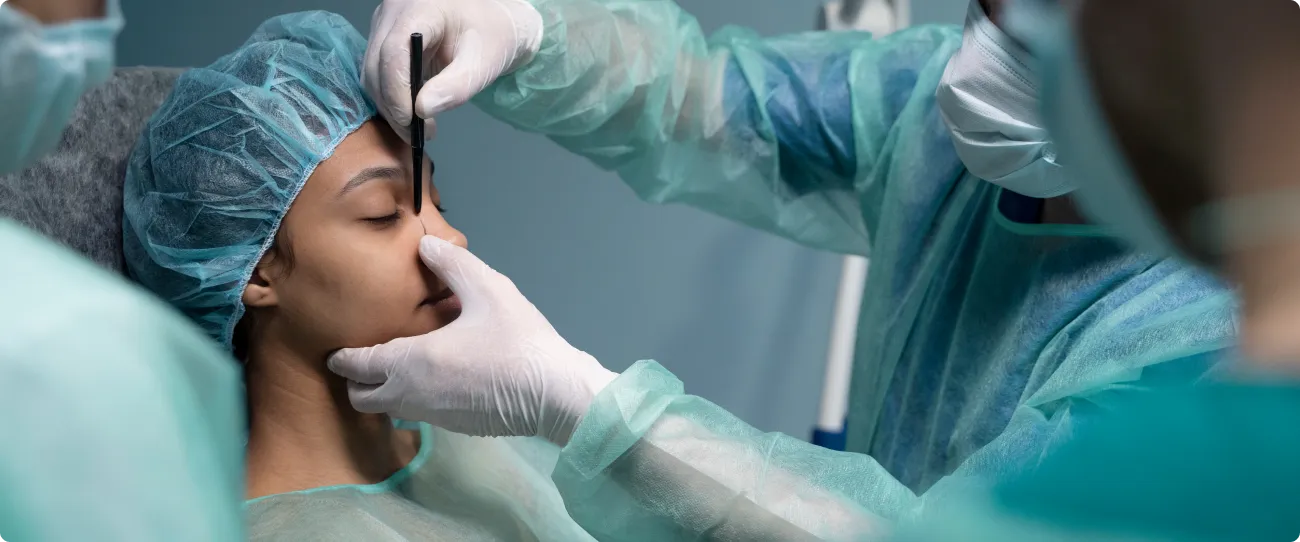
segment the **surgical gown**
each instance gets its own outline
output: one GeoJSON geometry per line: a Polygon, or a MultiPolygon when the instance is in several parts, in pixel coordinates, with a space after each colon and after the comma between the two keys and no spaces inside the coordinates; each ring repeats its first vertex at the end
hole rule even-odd
{"type": "Polygon", "coordinates": [[[157,299],[55,243],[0,218],[0,297],[4,304],[0,336],[0,397],[5,413],[0,419],[0,539],[16,542],[34,540],[159,541],[237,541],[245,539],[239,503],[243,493],[243,401],[238,365],[192,323],[157,299]]]}
{"type": "Polygon", "coordinates": [[[1295,460],[1300,444],[1300,424],[1294,423],[1295,412],[1300,412],[1300,386],[1292,382],[1216,385],[1154,394],[1110,414],[1033,469],[1009,478],[992,491],[976,493],[952,506],[937,510],[904,529],[897,542],[934,542],[956,540],[971,542],[1085,542],[1108,541],[1141,542],[1285,542],[1300,538],[1300,462],[1295,460]]]}
{"type": "Polygon", "coordinates": [[[778,435],[762,434],[709,402],[689,395],[659,366],[647,362],[622,375],[597,403],[562,456],[555,477],[575,517],[593,532],[627,533],[617,522],[633,519],[643,532],[712,532],[734,512],[724,506],[673,506],[666,494],[692,486],[629,490],[645,465],[627,452],[645,449],[679,472],[692,469],[720,482],[713,503],[741,496],[800,530],[830,539],[920,510],[940,480],[983,480],[1031,461],[1069,435],[1079,419],[1105,406],[1110,393],[1198,381],[1234,339],[1234,299],[1215,279],[1178,262],[1136,254],[1095,226],[1039,223],[1033,204],[966,172],[935,106],[934,95],[947,62],[962,40],[959,27],[921,26],[875,40],[860,32],[812,33],[766,39],[733,27],[706,39],[695,20],[669,0],[533,0],[546,22],[542,48],[533,61],[475,97],[478,107],[520,129],[536,132],[618,174],[641,198],[655,203],[683,203],[819,248],[870,257],[871,269],[861,310],[847,429],[847,449],[877,458],[831,454],[778,435]],[[627,518],[600,512],[621,497],[632,511],[627,518]],[[815,517],[833,501],[844,521],[815,517]],[[774,482],[773,472],[794,473],[790,479],[774,482]]]}
{"type": "Polygon", "coordinates": [[[536,439],[494,439],[469,437],[418,424],[421,445],[418,454],[408,465],[380,484],[332,486],[262,497],[248,501],[246,508],[251,541],[405,541],[450,540],[461,542],[504,541],[579,542],[593,539],[569,518],[549,476],[559,449],[536,439]]]}

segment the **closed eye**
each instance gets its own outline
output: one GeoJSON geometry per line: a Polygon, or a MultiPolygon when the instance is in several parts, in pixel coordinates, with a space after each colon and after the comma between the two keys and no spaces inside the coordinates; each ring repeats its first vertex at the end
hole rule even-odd
{"type": "Polygon", "coordinates": [[[363,221],[382,227],[390,226],[396,223],[400,218],[400,211],[394,211],[392,214],[378,217],[374,217],[364,218],[363,221]]]}

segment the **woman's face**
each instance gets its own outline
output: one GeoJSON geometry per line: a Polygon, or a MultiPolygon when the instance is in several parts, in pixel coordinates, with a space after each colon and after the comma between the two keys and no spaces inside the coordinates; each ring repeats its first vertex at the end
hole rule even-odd
{"type": "Polygon", "coordinates": [[[345,139],[330,158],[322,162],[311,175],[282,222],[281,233],[289,248],[263,258],[244,294],[245,302],[256,315],[261,340],[275,334],[292,350],[309,356],[324,355],[338,348],[372,346],[400,337],[424,334],[448,324],[460,314],[460,304],[449,288],[421,263],[418,253],[419,238],[428,233],[463,247],[468,244],[464,235],[446,222],[439,209],[440,199],[425,163],[422,213],[414,215],[410,148],[382,122],[370,121],[345,139]]]}

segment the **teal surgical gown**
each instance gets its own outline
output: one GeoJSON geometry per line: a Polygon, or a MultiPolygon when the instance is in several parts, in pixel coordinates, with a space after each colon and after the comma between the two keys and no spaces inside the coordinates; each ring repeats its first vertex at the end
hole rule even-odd
{"type": "Polygon", "coordinates": [[[60,246],[7,220],[0,219],[0,295],[4,308],[0,322],[0,436],[0,539],[16,542],[34,540],[159,541],[243,541],[240,503],[243,492],[243,404],[238,365],[194,325],[156,298],[60,246]]]}
{"type": "Polygon", "coordinates": [[[1135,253],[1094,226],[1041,224],[1038,203],[1005,191],[966,172],[935,106],[934,95],[948,60],[961,42],[960,27],[920,26],[876,40],[863,33],[812,33],[770,38],[732,27],[706,39],[695,20],[669,0],[532,0],[546,23],[541,50],[531,63],[499,80],[474,100],[480,108],[522,130],[544,134],[559,145],[617,173],[644,200],[661,203],[683,203],[822,249],[868,256],[872,265],[862,304],[847,427],[847,448],[873,457],[832,454],[783,436],[762,434],[709,402],[683,394],[680,384],[651,362],[628,371],[606,391],[562,456],[555,477],[574,516],[594,533],[627,534],[620,520],[646,533],[717,532],[770,513],[796,530],[836,539],[914,514],[949,485],[987,479],[1036,459],[1116,395],[1200,380],[1234,337],[1233,298],[1216,280],[1179,262],[1135,253]],[[716,482],[706,502],[674,507],[667,495],[692,488],[689,475],[673,488],[637,486],[663,465],[680,474],[695,471],[716,482]],[[720,504],[739,496],[758,507],[743,514],[720,504]],[[833,501],[836,519],[818,515],[833,501]],[[627,518],[604,511],[627,508],[627,518]]]}
{"type": "Polygon", "coordinates": [[[417,455],[408,465],[380,484],[332,486],[262,497],[248,501],[246,507],[249,534],[252,541],[341,541],[394,542],[442,540],[462,542],[510,541],[581,542],[593,539],[570,518],[549,475],[559,449],[538,439],[496,439],[467,437],[418,423],[421,444],[417,455]]]}
{"type": "Polygon", "coordinates": [[[1036,467],[1008,478],[991,491],[977,492],[951,506],[932,511],[897,537],[900,542],[933,542],[953,540],[972,542],[1286,542],[1300,538],[1300,461],[1295,460],[1300,444],[1300,425],[1293,421],[1300,408],[1300,386],[1293,382],[1217,385],[1157,393],[1134,401],[1105,416],[1036,467]]]}

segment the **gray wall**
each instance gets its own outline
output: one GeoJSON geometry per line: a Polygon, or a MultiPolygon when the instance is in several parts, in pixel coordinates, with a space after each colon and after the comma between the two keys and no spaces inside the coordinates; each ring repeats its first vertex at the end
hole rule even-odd
{"type": "MultiPolygon", "coordinates": [[[[839,258],[752,231],[689,208],[643,204],[615,177],[565,153],[545,139],[516,132],[472,109],[461,110],[440,117],[439,134],[430,151],[438,165],[436,180],[451,222],[467,233],[476,254],[512,278],[568,340],[619,371],[638,359],[655,358],[679,376],[690,392],[707,397],[760,428],[805,437],[815,419],[839,258]]],[[[376,2],[357,0],[229,0],[222,2],[159,0],[123,0],[128,24],[119,44],[121,65],[200,66],[237,47],[260,21],[277,14],[306,9],[325,9],[343,14],[364,31],[376,2]]],[[[726,23],[748,25],[767,35],[811,29],[818,4],[810,0],[683,0],[679,3],[698,17],[707,31],[726,23]]],[[[913,7],[916,21],[960,20],[963,0],[928,0],[913,7]]]]}
{"type": "Polygon", "coordinates": [[[912,0],[911,15],[913,24],[926,24],[930,23],[951,24],[960,24],[964,19],[968,4],[968,0],[912,0]]]}

